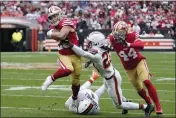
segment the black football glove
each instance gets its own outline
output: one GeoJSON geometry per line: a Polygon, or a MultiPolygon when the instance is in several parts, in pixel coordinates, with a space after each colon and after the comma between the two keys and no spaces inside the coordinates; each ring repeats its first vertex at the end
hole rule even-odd
{"type": "Polygon", "coordinates": [[[93,62],[90,60],[86,62],[84,66],[86,68],[93,62]]]}

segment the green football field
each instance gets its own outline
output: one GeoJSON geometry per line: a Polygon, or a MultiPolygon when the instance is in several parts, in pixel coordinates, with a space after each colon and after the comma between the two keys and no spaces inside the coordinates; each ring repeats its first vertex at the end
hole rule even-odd
{"type": "MultiPolygon", "coordinates": [[[[56,70],[58,66],[57,61],[57,52],[44,52],[42,53],[38,52],[34,53],[30,52],[25,52],[21,53],[13,52],[6,53],[2,52],[1,55],[1,117],[143,117],[145,112],[138,110],[129,111],[127,115],[122,115],[120,109],[116,109],[113,105],[111,99],[107,96],[107,91],[99,101],[100,107],[100,113],[97,115],[93,115],[85,116],[74,114],[70,112],[65,108],[64,104],[65,102],[71,94],[71,79],[68,77],[59,79],[52,84],[47,91],[43,92],[40,88],[47,76],[53,74],[56,70]]],[[[164,113],[161,117],[175,117],[175,52],[142,52],[147,58],[147,63],[150,71],[153,76],[151,79],[153,83],[157,89],[158,93],[164,113]]],[[[133,87],[129,82],[127,78],[127,75],[120,62],[119,59],[115,53],[112,53],[112,60],[113,64],[118,71],[120,71],[123,80],[122,84],[123,94],[126,98],[138,103],[146,103],[138,95],[133,87]]],[[[91,65],[88,69],[83,69],[81,77],[81,84],[88,80],[93,69],[91,65]]],[[[101,78],[100,78],[94,82],[91,88],[92,90],[96,90],[103,83],[101,78]]],[[[82,62],[84,63],[86,59],[82,57],[82,62]]],[[[150,116],[157,116],[154,112],[150,116]]]]}

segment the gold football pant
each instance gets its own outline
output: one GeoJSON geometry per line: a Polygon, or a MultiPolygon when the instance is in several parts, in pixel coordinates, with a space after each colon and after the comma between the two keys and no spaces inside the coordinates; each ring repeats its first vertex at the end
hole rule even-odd
{"type": "Polygon", "coordinates": [[[146,79],[150,79],[150,74],[145,60],[146,59],[142,59],[135,68],[131,70],[127,70],[128,78],[129,80],[136,89],[138,92],[142,90],[143,86],[143,81],[148,80],[146,79]]]}
{"type": "Polygon", "coordinates": [[[72,71],[71,76],[72,80],[72,84],[75,85],[79,85],[80,83],[80,78],[82,67],[81,61],[81,57],[77,55],[63,55],[59,54],[58,56],[59,60],[59,62],[62,68],[65,69],[70,69],[68,70],[72,71]]]}

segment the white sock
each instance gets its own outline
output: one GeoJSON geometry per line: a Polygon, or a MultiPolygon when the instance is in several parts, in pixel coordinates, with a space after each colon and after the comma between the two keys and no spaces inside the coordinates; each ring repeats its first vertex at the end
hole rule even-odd
{"type": "Polygon", "coordinates": [[[131,102],[122,102],[121,106],[122,106],[123,109],[130,110],[138,110],[139,108],[139,104],[131,102]]]}

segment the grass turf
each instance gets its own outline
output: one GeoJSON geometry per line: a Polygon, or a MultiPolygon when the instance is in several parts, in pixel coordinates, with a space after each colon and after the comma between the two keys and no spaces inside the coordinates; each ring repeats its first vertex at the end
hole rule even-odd
{"type": "MultiPolygon", "coordinates": [[[[64,107],[64,103],[71,94],[71,90],[70,86],[71,82],[70,78],[68,77],[63,78],[54,82],[52,86],[51,85],[52,90],[48,90],[45,92],[41,92],[40,87],[47,76],[55,72],[55,69],[30,68],[29,64],[38,65],[46,65],[55,65],[57,66],[56,62],[57,56],[57,52],[45,52],[41,53],[39,52],[35,53],[29,52],[21,52],[6,53],[2,52],[1,55],[1,117],[144,117],[144,112],[136,110],[135,111],[131,111],[126,115],[122,115],[120,110],[114,107],[111,100],[108,96],[106,92],[100,100],[99,102],[100,106],[100,114],[96,115],[83,116],[71,113],[64,107]],[[22,66],[25,66],[25,68],[17,68],[22,66]],[[23,88],[20,90],[21,86],[23,88]]],[[[147,62],[150,72],[154,75],[151,79],[157,89],[158,93],[163,109],[164,113],[162,117],[175,117],[175,57],[175,53],[167,52],[142,52],[147,58],[147,62]]],[[[123,91],[123,95],[128,99],[130,99],[135,102],[145,103],[138,95],[135,90],[129,82],[126,73],[121,64],[116,54],[112,52],[112,62],[115,67],[120,72],[123,79],[122,87],[123,91]]],[[[83,69],[81,79],[81,84],[85,82],[91,75],[92,67],[87,68],[89,69],[83,69]]],[[[94,87],[102,85],[102,78],[100,78],[92,84],[94,87]]],[[[152,112],[151,116],[156,116],[156,114],[152,112]]],[[[87,59],[83,58],[82,60],[84,63],[87,59]]],[[[91,89],[95,90],[94,88],[91,89]]]]}

